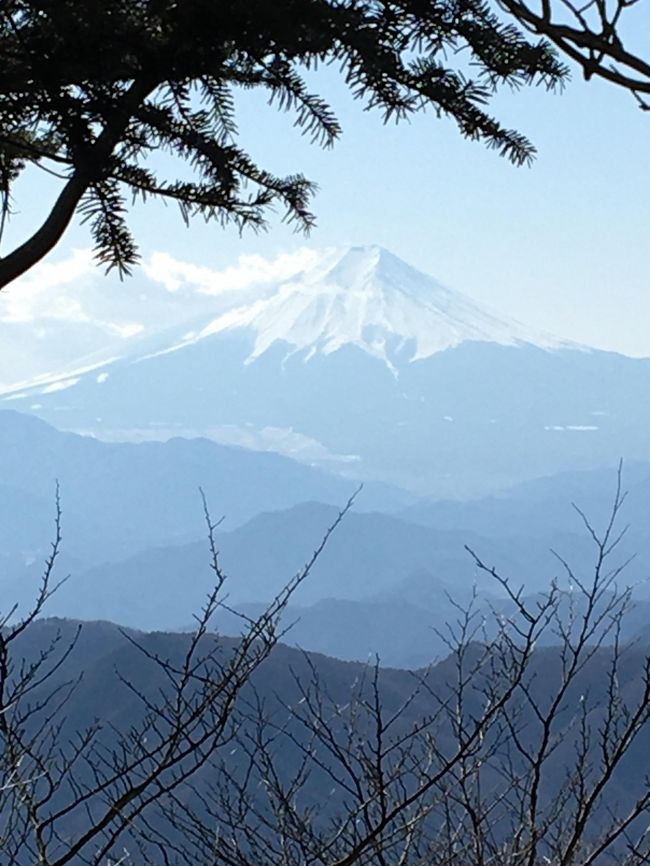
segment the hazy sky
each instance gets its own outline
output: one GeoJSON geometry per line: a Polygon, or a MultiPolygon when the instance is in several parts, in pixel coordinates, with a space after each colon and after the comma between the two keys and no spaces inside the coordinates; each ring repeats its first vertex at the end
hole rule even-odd
{"type": "MultiPolygon", "coordinates": [[[[290,116],[277,114],[254,95],[244,94],[239,103],[240,134],[255,156],[276,172],[301,170],[321,185],[314,204],[319,224],[307,242],[276,219],[266,235],[238,234],[196,221],[186,231],[175,208],[158,205],[137,208],[132,220],[145,258],[164,249],[177,259],[222,269],[244,254],[271,256],[309,244],[315,246],[378,243],[450,286],[521,321],[585,343],[635,354],[650,355],[650,171],[648,167],[650,121],[627,95],[605,85],[574,80],[560,96],[537,89],[502,95],[495,105],[502,120],[528,134],[540,151],[533,168],[516,168],[480,144],[463,141],[450,121],[427,115],[400,126],[383,127],[378,114],[362,112],[362,105],[351,100],[334,74],[327,72],[316,78],[343,120],[344,136],[333,151],[320,151],[292,129],[290,116]]],[[[17,239],[38,216],[55,187],[41,173],[24,181],[18,195],[19,214],[13,221],[10,240],[17,239]]],[[[85,228],[74,226],[51,258],[55,262],[90,244],[85,228]]],[[[142,277],[134,274],[133,292],[142,277]]]]}

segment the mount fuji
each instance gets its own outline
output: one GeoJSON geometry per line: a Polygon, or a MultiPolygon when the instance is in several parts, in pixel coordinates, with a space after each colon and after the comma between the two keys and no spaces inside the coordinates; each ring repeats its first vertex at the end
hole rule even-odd
{"type": "Polygon", "coordinates": [[[188,306],[192,314],[156,330],[146,329],[128,342],[128,349],[71,374],[69,368],[4,391],[6,407],[27,409],[58,426],[110,439],[162,439],[178,436],[204,436],[228,444],[280,452],[352,478],[387,481],[427,495],[460,497],[488,493],[520,480],[570,469],[587,469],[612,463],[620,457],[649,459],[650,361],[587,349],[489,312],[467,297],[445,287],[383,249],[374,246],[310,252],[279,278],[260,280],[205,296],[188,306]]]}
{"type": "Polygon", "coordinates": [[[286,344],[289,354],[298,353],[307,362],[317,354],[329,355],[346,346],[354,346],[383,361],[393,370],[405,363],[425,358],[468,341],[490,342],[502,345],[530,344],[546,348],[557,348],[562,344],[548,335],[533,332],[516,322],[498,318],[459,293],[445,288],[432,278],[414,269],[380,246],[327,251],[310,267],[274,287],[272,294],[231,309],[216,318],[197,333],[190,333],[179,347],[209,336],[242,330],[254,335],[254,347],[246,362],[254,362],[275,345],[286,344]]]}

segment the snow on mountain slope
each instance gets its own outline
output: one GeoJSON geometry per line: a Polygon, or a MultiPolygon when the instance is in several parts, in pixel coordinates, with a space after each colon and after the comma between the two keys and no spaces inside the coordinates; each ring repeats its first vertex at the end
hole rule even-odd
{"type": "MultiPolygon", "coordinates": [[[[234,271],[198,270],[162,257],[157,272],[144,271],[144,300],[130,303],[125,295],[119,321],[143,324],[142,331],[115,344],[115,360],[100,367],[84,363],[46,366],[49,379],[31,377],[31,386],[4,392],[3,399],[61,427],[106,439],[135,441],[199,436],[259,450],[271,450],[363,480],[381,480],[427,495],[458,497],[488,493],[529,477],[613,464],[618,458],[648,460],[650,361],[599,351],[585,351],[489,313],[467,297],[447,289],[378,247],[303,252],[274,265],[260,260],[234,271]]],[[[80,303],[64,321],[66,342],[80,328],[103,317],[95,291],[72,298],[80,303]]],[[[25,325],[25,353],[31,350],[25,325]]]]}
{"type": "Polygon", "coordinates": [[[465,296],[441,286],[437,281],[413,268],[386,250],[376,246],[324,251],[310,266],[276,285],[272,292],[230,309],[196,332],[189,334],[183,345],[214,335],[246,328],[254,334],[254,347],[248,359],[250,364],[276,343],[283,342],[291,347],[291,352],[304,352],[307,360],[317,353],[331,354],[345,345],[354,345],[391,365],[391,358],[396,352],[405,351],[408,360],[418,360],[468,341],[492,342],[503,345],[530,344],[545,348],[556,348],[565,344],[546,334],[532,331],[517,322],[496,317],[465,296]]]}
{"type": "Polygon", "coordinates": [[[47,389],[74,386],[82,377],[101,376],[116,363],[161,355],[224,333],[241,332],[250,340],[249,365],[276,344],[285,347],[287,356],[298,352],[303,359],[332,354],[344,346],[355,346],[393,368],[469,341],[556,348],[567,344],[491,313],[460,293],[447,289],[379,246],[299,251],[272,261],[242,259],[236,267],[217,272],[175,262],[163,254],[154,257],[136,278],[136,287],[100,286],[97,275],[76,265],[68,282],[65,268],[61,274],[36,273],[31,282],[0,298],[0,394],[7,399],[33,393],[48,393],[47,389]]]}

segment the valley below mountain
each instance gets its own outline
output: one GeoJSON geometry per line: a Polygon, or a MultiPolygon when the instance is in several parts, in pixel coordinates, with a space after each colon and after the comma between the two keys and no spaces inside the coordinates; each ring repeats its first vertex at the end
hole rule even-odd
{"type": "MultiPolygon", "coordinates": [[[[225,446],[206,440],[175,439],[168,442],[110,443],[56,430],[41,420],[14,412],[0,412],[0,501],[3,508],[1,593],[23,613],[35,599],[54,530],[55,490],[58,481],[62,513],[63,545],[57,573],[65,581],[48,601],[46,614],[88,620],[106,620],[140,630],[186,630],[215,581],[199,487],[213,512],[220,565],[226,576],[227,607],[248,615],[259,611],[304,566],[356,488],[354,482],[279,455],[225,446]]],[[[503,587],[488,573],[491,567],[529,596],[547,590],[554,579],[565,593],[571,586],[560,559],[570,563],[584,580],[594,566],[597,551],[573,502],[600,532],[606,526],[617,484],[617,469],[563,473],[520,485],[498,494],[476,500],[417,500],[399,488],[370,484],[357,492],[353,507],[333,534],[283,616],[286,643],[346,659],[361,660],[378,655],[384,664],[403,667],[424,665],[447,652],[440,634],[471,601],[480,617],[505,605],[503,587]],[[479,569],[475,555],[487,566],[479,569]]],[[[625,633],[629,638],[642,631],[650,597],[650,536],[647,519],[650,463],[624,465],[622,482],[628,494],[618,523],[630,528],[615,551],[615,563],[627,563],[619,581],[632,587],[636,608],[625,633]]],[[[236,636],[245,622],[224,609],[215,619],[215,627],[236,636]]]]}

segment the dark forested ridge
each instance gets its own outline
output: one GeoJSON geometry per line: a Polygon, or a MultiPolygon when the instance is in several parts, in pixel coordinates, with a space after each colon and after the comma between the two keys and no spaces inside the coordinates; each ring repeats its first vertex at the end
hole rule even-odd
{"type": "MultiPolygon", "coordinates": [[[[114,748],[120,737],[146,718],[146,701],[155,701],[169,686],[154,659],[165,659],[179,665],[191,637],[182,634],[125,632],[106,622],[85,622],[63,671],[56,671],[46,688],[50,690],[83,674],[68,697],[59,739],[63,747],[99,721],[97,749],[114,748]]],[[[328,706],[346,707],[359,697],[359,682],[367,682],[360,692],[370,698],[374,676],[372,666],[343,662],[320,655],[308,655],[279,644],[245,689],[234,729],[214,758],[191,780],[193,802],[208,794],[222,772],[235,783],[246,766],[246,740],[255,730],[255,706],[264,706],[265,717],[278,732],[291,720],[288,739],[282,735],[275,753],[278,777],[288,780],[301,763],[301,750],[311,733],[297,722],[304,702],[303,690],[320,681],[326,690],[328,706]]],[[[552,811],[552,799],[565,783],[567,768],[572,765],[585,695],[589,695],[590,724],[598,725],[606,706],[611,649],[604,647],[592,654],[569,689],[552,728],[553,751],[545,764],[540,809],[552,811]]],[[[452,656],[417,674],[399,669],[382,669],[378,680],[382,711],[387,718],[399,711],[401,715],[397,729],[390,736],[402,736],[434,711],[454,684],[456,659],[452,656]]],[[[637,768],[650,748],[650,730],[641,733],[616,771],[597,812],[626,810],[645,788],[637,768]]],[[[349,795],[318,769],[304,778],[299,797],[306,803],[319,804],[311,816],[316,825],[326,826],[344,808],[349,795]]],[[[79,625],[71,620],[49,619],[35,622],[22,637],[16,651],[29,662],[59,639],[62,648],[72,641],[79,625]]],[[[537,648],[526,679],[541,707],[548,703],[562,678],[562,656],[559,647],[537,648]]],[[[630,647],[623,655],[618,673],[620,694],[631,702],[638,698],[644,661],[644,648],[630,647]]],[[[169,815],[162,810],[149,819],[172,844],[181,844],[182,830],[169,825],[169,815]]],[[[89,817],[77,809],[60,823],[58,831],[73,838],[82,831],[89,817]]],[[[517,725],[532,737],[537,724],[531,709],[521,705],[517,725]]],[[[454,739],[447,722],[437,729],[438,747],[452,753],[454,739]]],[[[495,768],[487,761],[485,780],[498,784],[495,768]]],[[[64,785],[52,804],[54,809],[68,795],[64,785]]],[[[508,818],[500,812],[503,825],[497,834],[509,832],[508,818]]],[[[233,651],[237,642],[223,641],[225,655],[233,651]]],[[[335,757],[319,752],[320,760],[336,765],[335,757]]],[[[479,645],[467,648],[470,657],[481,653],[479,645]]],[[[471,703],[479,700],[479,680],[471,703]]],[[[265,799],[258,786],[253,798],[265,799]]],[[[597,742],[593,744],[593,758],[597,761],[597,742]]],[[[344,727],[337,734],[344,741],[344,727]]],[[[98,804],[90,803],[91,814],[98,804]]],[[[88,768],[75,771],[84,775],[88,768]]],[[[123,844],[129,845],[127,832],[123,844]]]]}

